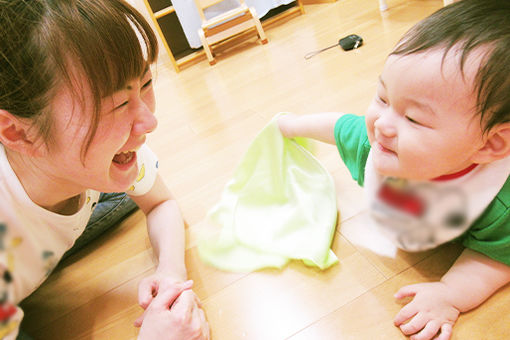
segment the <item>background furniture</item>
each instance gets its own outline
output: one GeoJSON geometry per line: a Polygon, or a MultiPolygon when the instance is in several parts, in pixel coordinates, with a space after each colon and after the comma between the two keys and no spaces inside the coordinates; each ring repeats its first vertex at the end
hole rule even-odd
{"type": "MultiPolygon", "coordinates": [[[[380,11],[385,11],[389,8],[388,7],[386,0],[379,0],[379,7],[380,11]]],[[[454,0],[443,0],[444,7],[454,2],[454,0]]]]}
{"type": "MultiPolygon", "coordinates": [[[[201,47],[201,43],[197,33],[198,29],[201,25],[201,20],[193,0],[180,0],[172,4],[171,0],[143,0],[150,16],[168,54],[176,72],[180,71],[181,67],[202,58],[205,54],[201,47]],[[196,21],[194,18],[184,17],[183,12],[188,13],[191,11],[196,15],[196,21]],[[196,39],[191,35],[190,30],[196,37],[196,39]],[[186,20],[183,25],[182,20],[186,20]]],[[[263,27],[267,27],[290,16],[298,14],[304,14],[304,9],[301,0],[270,0],[261,3],[263,10],[256,9],[259,16],[265,14],[261,19],[263,27]],[[267,10],[275,3],[288,3],[287,5],[283,5],[267,10]]],[[[248,0],[257,4],[257,0],[248,0]]],[[[249,6],[251,2],[246,2],[249,6]]]]}
{"type": "Polygon", "coordinates": [[[212,45],[216,43],[243,32],[251,28],[256,28],[258,35],[261,40],[262,44],[267,44],[267,39],[255,9],[247,6],[244,0],[239,0],[239,5],[225,12],[220,13],[211,17],[206,17],[206,10],[225,0],[195,0],[196,5],[200,16],[202,20],[202,24],[198,31],[199,36],[210,65],[214,65],[216,62],[211,50],[212,45]]]}
{"type": "Polygon", "coordinates": [[[164,46],[176,71],[179,72],[179,65],[175,59],[182,55],[185,55],[187,51],[191,49],[187,41],[172,4],[170,0],[143,0],[146,7],[164,46]],[[162,32],[167,32],[166,35],[162,32]]]}

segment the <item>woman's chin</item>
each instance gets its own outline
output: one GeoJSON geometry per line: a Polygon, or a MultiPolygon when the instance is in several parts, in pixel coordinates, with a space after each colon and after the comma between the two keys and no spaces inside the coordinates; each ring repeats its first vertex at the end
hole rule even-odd
{"type": "Polygon", "coordinates": [[[134,168],[127,172],[123,172],[119,173],[116,171],[110,171],[110,181],[113,191],[118,192],[124,192],[128,190],[135,182],[138,174],[138,170],[135,166],[134,168]]]}

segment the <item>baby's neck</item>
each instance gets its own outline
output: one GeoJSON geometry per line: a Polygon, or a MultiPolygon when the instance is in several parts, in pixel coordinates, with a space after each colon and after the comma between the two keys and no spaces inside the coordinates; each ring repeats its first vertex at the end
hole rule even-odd
{"type": "Polygon", "coordinates": [[[459,178],[469,173],[473,170],[479,165],[477,164],[473,164],[460,171],[450,174],[448,174],[434,178],[430,181],[434,181],[439,182],[451,180],[459,178]]]}

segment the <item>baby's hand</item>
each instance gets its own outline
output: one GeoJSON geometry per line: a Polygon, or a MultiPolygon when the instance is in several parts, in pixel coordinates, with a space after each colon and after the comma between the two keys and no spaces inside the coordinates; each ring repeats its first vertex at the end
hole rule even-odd
{"type": "Polygon", "coordinates": [[[434,282],[409,285],[401,288],[394,296],[398,299],[406,297],[413,297],[413,300],[404,306],[396,316],[394,320],[394,324],[399,327],[404,334],[410,336],[414,340],[425,340],[432,339],[445,340],[450,339],[453,325],[456,321],[460,313],[458,309],[452,304],[451,299],[454,294],[448,286],[441,282],[434,282]]]}
{"type": "Polygon", "coordinates": [[[280,131],[284,137],[291,138],[295,137],[292,132],[292,123],[296,122],[297,116],[294,114],[281,114],[277,119],[278,126],[280,130],[280,131]]]}

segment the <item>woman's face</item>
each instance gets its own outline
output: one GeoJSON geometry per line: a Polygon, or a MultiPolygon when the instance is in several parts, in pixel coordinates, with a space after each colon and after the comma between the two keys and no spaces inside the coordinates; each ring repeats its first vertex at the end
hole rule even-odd
{"type": "Polygon", "coordinates": [[[85,154],[83,149],[88,140],[93,114],[93,96],[80,72],[74,72],[78,86],[74,92],[79,94],[79,99],[68,86],[64,86],[58,92],[51,106],[54,124],[52,131],[54,143],[49,147],[45,156],[51,177],[63,190],[80,192],[87,188],[105,192],[123,192],[134,182],[138,172],[136,158],[136,152],[145,141],[147,133],[152,132],[158,124],[154,115],[155,101],[152,83],[152,74],[148,68],[139,78],[133,79],[112,95],[102,99],[97,130],[85,154]]]}

